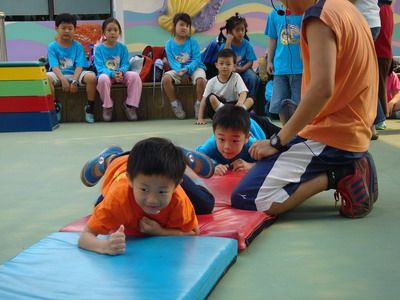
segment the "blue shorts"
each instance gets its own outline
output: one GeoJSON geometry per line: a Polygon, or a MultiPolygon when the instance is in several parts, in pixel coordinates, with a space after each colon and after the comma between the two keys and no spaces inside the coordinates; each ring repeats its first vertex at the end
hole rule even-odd
{"type": "Polygon", "coordinates": [[[296,74],[294,75],[274,75],[272,95],[269,110],[270,113],[279,114],[282,109],[282,101],[286,99],[290,99],[298,104],[300,100],[301,94],[301,88],[302,74],[296,74]]]}
{"type": "Polygon", "coordinates": [[[289,149],[257,162],[256,164],[240,182],[232,194],[231,199],[232,208],[248,210],[267,211],[274,202],[281,203],[285,202],[297,189],[301,183],[308,181],[329,170],[333,170],[339,167],[351,165],[358,159],[365,156],[366,152],[351,152],[337,149],[312,140],[307,140],[297,137],[289,143],[289,149]]]}

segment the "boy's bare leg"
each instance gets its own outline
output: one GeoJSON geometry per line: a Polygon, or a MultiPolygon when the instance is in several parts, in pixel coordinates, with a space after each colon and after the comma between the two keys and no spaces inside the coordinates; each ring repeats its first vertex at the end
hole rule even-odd
{"type": "Polygon", "coordinates": [[[49,76],[47,76],[47,77],[51,91],[51,93],[53,97],[54,100],[55,98],[55,90],[54,83],[53,79],[49,76]]]}
{"type": "Polygon", "coordinates": [[[97,81],[96,77],[94,73],[87,73],[83,78],[83,82],[84,82],[86,86],[86,90],[88,101],[95,101],[96,93],[96,89],[97,81]]]}
{"type": "Polygon", "coordinates": [[[199,101],[202,99],[206,84],[206,80],[203,78],[198,78],[196,81],[196,100],[199,101]]]}
{"type": "Polygon", "coordinates": [[[308,181],[301,184],[295,192],[295,193],[290,196],[284,203],[278,203],[274,202],[269,209],[264,212],[270,215],[278,215],[290,210],[299,205],[306,200],[312,196],[316,194],[326,190],[328,186],[328,176],[324,173],[308,181]]]}
{"type": "Polygon", "coordinates": [[[210,103],[214,111],[216,111],[222,103],[220,102],[216,96],[212,95],[209,98],[210,103]]]}
{"type": "Polygon", "coordinates": [[[170,102],[171,102],[177,99],[176,93],[175,91],[173,79],[169,76],[167,75],[166,74],[162,80],[163,91],[164,89],[165,94],[170,102]]]}
{"type": "Polygon", "coordinates": [[[254,100],[250,97],[246,98],[246,99],[244,103],[245,109],[248,111],[254,104],[254,100]]]}

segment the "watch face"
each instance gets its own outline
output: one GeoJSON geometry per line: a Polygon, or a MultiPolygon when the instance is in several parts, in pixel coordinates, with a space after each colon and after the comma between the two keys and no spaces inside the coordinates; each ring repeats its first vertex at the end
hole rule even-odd
{"type": "Polygon", "coordinates": [[[276,146],[278,143],[278,139],[276,135],[273,135],[271,138],[271,144],[272,146],[276,146]]]}

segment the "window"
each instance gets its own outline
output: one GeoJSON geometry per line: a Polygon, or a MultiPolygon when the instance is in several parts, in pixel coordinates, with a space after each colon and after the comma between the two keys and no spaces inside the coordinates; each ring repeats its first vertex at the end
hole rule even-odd
{"type": "Polygon", "coordinates": [[[79,0],[1,0],[0,7],[0,11],[4,12],[6,16],[5,21],[41,21],[54,20],[55,16],[62,13],[69,13],[75,15],[78,20],[103,20],[112,15],[112,0],[87,0],[83,1],[79,0]]]}

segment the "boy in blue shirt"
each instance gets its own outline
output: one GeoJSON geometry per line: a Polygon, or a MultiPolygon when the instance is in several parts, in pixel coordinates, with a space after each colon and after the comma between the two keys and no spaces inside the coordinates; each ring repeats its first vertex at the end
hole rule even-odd
{"type": "Polygon", "coordinates": [[[196,148],[196,151],[203,153],[212,159],[215,165],[214,175],[221,176],[225,175],[230,168],[234,171],[250,170],[255,164],[255,160],[250,157],[249,150],[250,146],[257,140],[263,140],[269,137],[275,133],[279,132],[280,128],[271,123],[268,119],[257,116],[250,117],[249,113],[241,106],[233,105],[225,105],[217,110],[213,118],[213,133],[209,139],[204,143],[196,148]]]}
{"type": "Polygon", "coordinates": [[[299,46],[300,36],[300,32],[302,17],[301,15],[280,15],[273,9],[268,17],[265,33],[268,37],[268,57],[267,72],[274,75],[273,90],[269,110],[270,113],[279,114],[280,121],[285,124],[287,119],[282,111],[283,108],[282,101],[286,99],[290,99],[297,104],[300,100],[302,75],[303,69],[299,46]]]}
{"type": "MultiPolygon", "coordinates": [[[[83,68],[87,67],[87,60],[86,60],[83,46],[78,42],[73,40],[76,27],[76,21],[75,17],[69,14],[61,14],[56,17],[55,22],[56,30],[58,34],[55,41],[49,44],[48,49],[48,59],[50,67],[50,71],[47,75],[52,93],[53,97],[55,96],[54,86],[61,84],[63,92],[77,93],[79,85],[86,85],[86,89],[88,101],[84,111],[86,122],[90,123],[94,122],[93,110],[96,93],[96,77],[94,73],[90,71],[83,71],[83,68]]],[[[61,103],[56,101],[56,109],[58,121],[61,119],[61,103]]]]}

